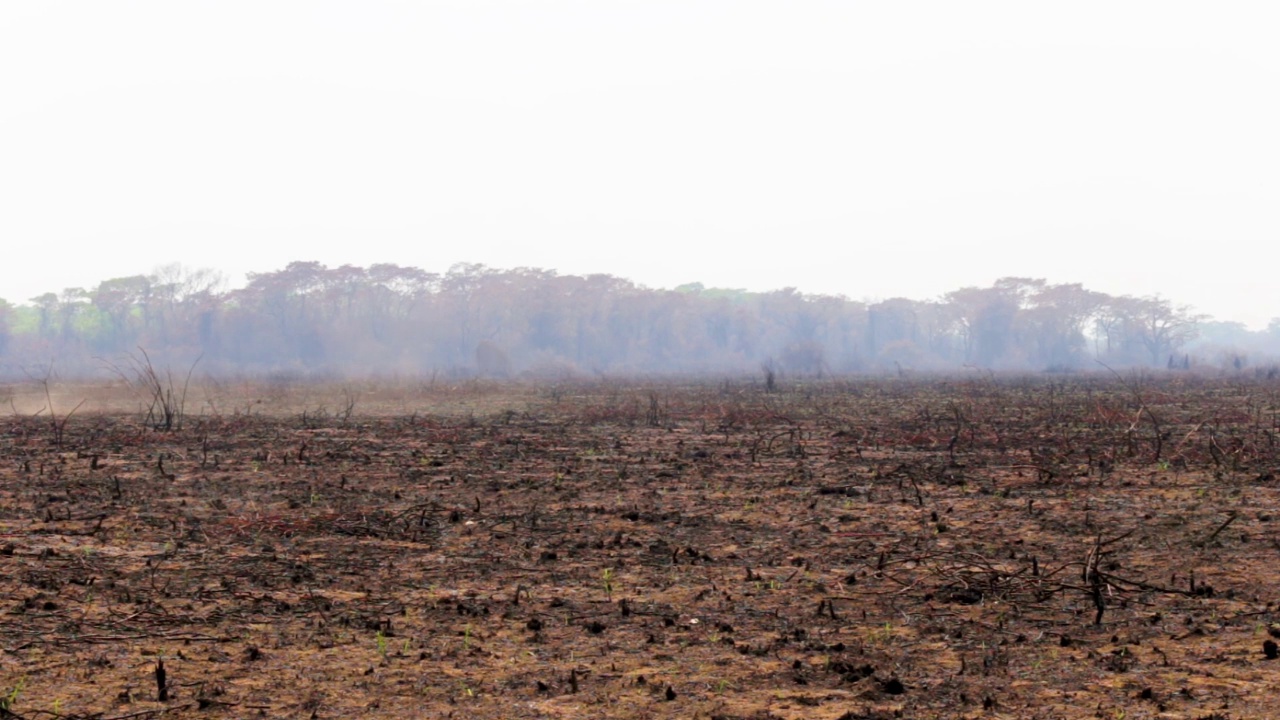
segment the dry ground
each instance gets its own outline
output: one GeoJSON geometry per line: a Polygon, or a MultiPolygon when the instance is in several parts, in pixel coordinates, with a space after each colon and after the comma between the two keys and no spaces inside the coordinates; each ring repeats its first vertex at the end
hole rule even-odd
{"type": "Polygon", "coordinates": [[[205,384],[191,390],[180,429],[158,430],[147,398],[126,387],[9,387],[0,432],[0,718],[444,717],[469,718],[1272,718],[1280,673],[1273,637],[1280,636],[1280,453],[1280,384],[1260,379],[1159,376],[839,381],[789,385],[771,394],[749,381],[696,384],[424,385],[205,384]]]}

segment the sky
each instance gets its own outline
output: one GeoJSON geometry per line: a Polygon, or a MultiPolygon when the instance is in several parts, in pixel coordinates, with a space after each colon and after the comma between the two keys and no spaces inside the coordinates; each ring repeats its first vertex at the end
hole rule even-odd
{"type": "Polygon", "coordinates": [[[859,299],[930,298],[1006,276],[1038,277],[1116,294],[1160,295],[1221,319],[1261,327],[1280,313],[1275,281],[1280,231],[1280,7],[1271,3],[894,1],[539,0],[431,2],[268,0],[73,2],[33,0],[0,3],[0,297],[13,302],[175,263],[222,270],[233,285],[296,260],[363,265],[388,262],[442,272],[457,262],[618,275],[655,288],[691,282],[764,291],[786,287],[859,299]]]}

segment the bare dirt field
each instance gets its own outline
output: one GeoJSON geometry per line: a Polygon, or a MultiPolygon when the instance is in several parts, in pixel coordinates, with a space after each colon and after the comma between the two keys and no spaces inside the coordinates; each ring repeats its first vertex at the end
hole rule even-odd
{"type": "Polygon", "coordinates": [[[933,718],[1274,718],[1280,675],[1280,381],[1163,374],[1057,378],[884,379],[787,383],[770,393],[754,382],[401,385],[210,384],[194,389],[169,430],[135,387],[3,388],[0,477],[0,718],[714,718],[723,720],[933,718]]]}

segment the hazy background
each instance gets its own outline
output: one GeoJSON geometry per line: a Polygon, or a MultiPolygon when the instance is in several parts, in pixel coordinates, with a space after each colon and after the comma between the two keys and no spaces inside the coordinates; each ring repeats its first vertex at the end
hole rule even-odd
{"type": "Polygon", "coordinates": [[[222,2],[33,2],[0,4],[0,297],[15,302],[175,262],[224,270],[234,288],[245,274],[312,259],[331,266],[390,262],[442,272],[458,261],[618,275],[655,288],[689,282],[764,291],[788,286],[854,298],[927,297],[1013,275],[1073,283],[1116,295],[1163,294],[1202,312],[1260,329],[1276,314],[1274,282],[1280,189],[1280,44],[1275,43],[1276,12],[1269,3],[1087,2],[605,2],[222,2]]]}

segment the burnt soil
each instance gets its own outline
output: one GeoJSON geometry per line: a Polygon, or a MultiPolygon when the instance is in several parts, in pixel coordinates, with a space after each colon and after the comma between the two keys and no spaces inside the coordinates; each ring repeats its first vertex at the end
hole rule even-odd
{"type": "Polygon", "coordinates": [[[889,379],[790,383],[770,393],[756,383],[500,385],[224,388],[185,408],[180,428],[163,429],[143,398],[92,402],[73,413],[17,413],[0,420],[0,718],[254,717],[659,718],[1275,718],[1280,628],[1280,383],[1247,377],[1209,378],[1163,374],[1064,378],[889,379]]]}

